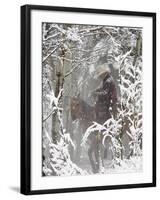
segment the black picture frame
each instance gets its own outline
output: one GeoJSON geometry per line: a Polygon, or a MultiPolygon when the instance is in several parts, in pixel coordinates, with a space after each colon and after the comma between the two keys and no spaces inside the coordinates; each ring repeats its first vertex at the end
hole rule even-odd
{"type": "Polygon", "coordinates": [[[128,11],[112,10],[92,9],[84,8],[61,7],[38,5],[25,5],[21,7],[21,178],[20,189],[21,193],[26,195],[55,193],[76,192],[87,191],[100,190],[123,189],[131,188],[156,187],[156,14],[157,13],[128,11]],[[151,17],[153,22],[152,31],[153,36],[152,41],[152,46],[153,50],[152,52],[153,60],[152,64],[153,72],[152,76],[153,84],[153,91],[152,98],[153,102],[152,109],[153,107],[152,120],[153,125],[152,136],[153,143],[152,156],[152,182],[148,183],[117,185],[100,186],[90,187],[67,188],[40,190],[31,190],[31,116],[31,85],[32,87],[31,78],[31,32],[31,11],[33,10],[58,11],[70,12],[85,13],[115,15],[132,16],[151,17]]]}

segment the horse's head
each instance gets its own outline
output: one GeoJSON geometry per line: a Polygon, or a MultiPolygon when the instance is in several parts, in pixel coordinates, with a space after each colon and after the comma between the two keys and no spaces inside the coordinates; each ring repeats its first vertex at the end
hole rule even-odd
{"type": "Polygon", "coordinates": [[[77,97],[72,97],[71,100],[71,114],[72,120],[76,120],[76,119],[80,118],[80,112],[81,102],[79,96],[75,96],[77,97]]]}

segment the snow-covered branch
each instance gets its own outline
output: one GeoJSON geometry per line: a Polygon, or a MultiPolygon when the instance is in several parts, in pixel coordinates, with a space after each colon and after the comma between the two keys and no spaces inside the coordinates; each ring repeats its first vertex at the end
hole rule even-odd
{"type": "Polygon", "coordinates": [[[43,64],[53,53],[60,47],[61,43],[57,45],[46,57],[45,56],[42,62],[43,64]]]}
{"type": "Polygon", "coordinates": [[[69,154],[68,147],[66,144],[66,142],[67,140],[71,142],[70,137],[70,136],[66,134],[64,140],[63,138],[56,144],[53,143],[52,140],[46,130],[44,130],[43,143],[43,154],[45,155],[45,159],[43,161],[43,172],[45,176],[53,175],[58,176],[62,176],[81,175],[85,175],[88,173],[84,170],[83,170],[77,166],[77,165],[72,162],[69,154]]]}

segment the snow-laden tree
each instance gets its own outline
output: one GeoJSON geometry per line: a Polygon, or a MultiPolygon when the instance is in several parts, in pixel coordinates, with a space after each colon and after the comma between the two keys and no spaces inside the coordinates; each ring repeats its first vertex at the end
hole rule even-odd
{"type": "Polygon", "coordinates": [[[71,138],[69,133],[67,133],[63,126],[62,115],[62,110],[60,101],[62,94],[63,90],[60,90],[58,97],[55,97],[55,95],[53,91],[48,96],[50,103],[51,108],[52,106],[52,110],[50,114],[43,119],[43,123],[44,122],[49,118],[51,114],[55,113],[58,119],[59,131],[59,139],[56,144],[53,141],[46,129],[46,125],[44,124],[43,127],[43,164],[42,162],[43,168],[43,175],[46,176],[52,175],[61,176],[78,175],[82,175],[87,174],[84,170],[80,169],[77,165],[72,162],[70,157],[69,150],[69,145],[73,146],[73,148],[75,148],[74,144],[71,138]]]}

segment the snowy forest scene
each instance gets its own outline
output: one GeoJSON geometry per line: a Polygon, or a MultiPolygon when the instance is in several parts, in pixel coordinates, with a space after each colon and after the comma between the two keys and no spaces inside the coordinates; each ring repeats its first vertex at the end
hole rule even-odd
{"type": "Polygon", "coordinates": [[[67,176],[120,173],[135,173],[143,171],[143,118],[142,113],[143,109],[142,104],[143,89],[142,46],[142,27],[130,27],[99,25],[69,24],[43,22],[42,25],[42,176],[67,176]]]}

